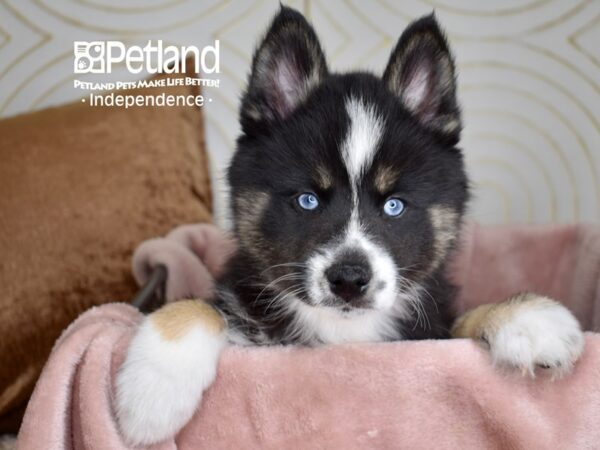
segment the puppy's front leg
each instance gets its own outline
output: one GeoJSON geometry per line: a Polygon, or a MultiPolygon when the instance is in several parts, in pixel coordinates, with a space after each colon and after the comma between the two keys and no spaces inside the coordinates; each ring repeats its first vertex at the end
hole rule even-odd
{"type": "Polygon", "coordinates": [[[226,342],[225,323],[220,314],[206,303],[196,300],[188,300],[168,304],[144,319],[129,346],[125,360],[117,375],[116,384],[116,412],[120,429],[128,444],[135,445],[149,445],[172,437],[189,421],[201,399],[202,392],[214,381],[219,355],[226,342]]]}
{"type": "Polygon", "coordinates": [[[525,293],[513,297],[502,303],[479,306],[460,317],[453,326],[452,336],[458,338],[470,338],[482,340],[488,344],[493,362],[498,365],[516,368],[533,376],[536,366],[548,368],[555,377],[569,372],[583,351],[584,339],[579,323],[569,310],[559,303],[546,297],[525,293]]]}

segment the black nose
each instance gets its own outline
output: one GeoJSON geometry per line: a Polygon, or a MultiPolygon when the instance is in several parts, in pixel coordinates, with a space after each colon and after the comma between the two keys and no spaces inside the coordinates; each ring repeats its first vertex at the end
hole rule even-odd
{"type": "Polygon", "coordinates": [[[362,265],[356,265],[341,263],[336,263],[326,270],[325,274],[329,283],[331,292],[348,302],[358,297],[366,291],[371,277],[371,269],[362,265]]]}

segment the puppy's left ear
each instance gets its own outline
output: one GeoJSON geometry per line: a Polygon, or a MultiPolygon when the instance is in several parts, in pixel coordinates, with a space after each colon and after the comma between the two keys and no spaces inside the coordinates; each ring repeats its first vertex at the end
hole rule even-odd
{"type": "Polygon", "coordinates": [[[247,90],[242,101],[240,116],[243,129],[247,133],[254,131],[257,125],[267,127],[276,122],[286,119],[306,98],[311,91],[324,79],[328,72],[324,56],[318,39],[312,27],[300,13],[290,8],[283,6],[273,21],[265,37],[255,53],[247,90]]]}
{"type": "Polygon", "coordinates": [[[383,79],[389,89],[400,98],[405,107],[427,128],[436,132],[454,143],[458,142],[460,136],[461,124],[460,110],[456,98],[455,65],[446,39],[432,13],[411,23],[403,33],[391,55],[390,60],[384,72],[383,79]]]}

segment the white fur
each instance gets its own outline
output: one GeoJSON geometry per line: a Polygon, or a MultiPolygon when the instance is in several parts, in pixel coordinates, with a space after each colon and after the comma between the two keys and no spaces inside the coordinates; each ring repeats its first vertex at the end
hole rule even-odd
{"type": "Polygon", "coordinates": [[[351,122],[349,131],[342,145],[342,156],[355,191],[361,176],[369,167],[377,150],[383,134],[384,126],[384,121],[382,117],[378,115],[373,105],[367,105],[365,102],[354,97],[350,97],[346,102],[346,110],[351,122]]]}
{"type": "Polygon", "coordinates": [[[326,277],[325,272],[335,259],[336,253],[331,249],[322,249],[307,260],[307,289],[311,302],[315,305],[319,305],[323,303],[325,299],[329,294],[329,286],[326,277]]]}
{"type": "Polygon", "coordinates": [[[171,341],[163,339],[149,316],[139,328],[130,345],[124,363],[117,376],[116,385],[116,400],[117,416],[121,431],[129,445],[147,445],[161,441],[173,436],[189,421],[201,399],[203,390],[211,384],[215,377],[219,355],[226,342],[225,333],[215,335],[203,329],[201,322],[195,325],[181,338],[171,341]]]}
{"type": "Polygon", "coordinates": [[[497,332],[491,337],[490,348],[493,361],[497,365],[517,368],[533,376],[536,366],[548,367],[554,376],[559,376],[569,372],[573,366],[574,362],[581,356],[584,345],[584,337],[577,320],[568,309],[558,303],[548,299],[548,301],[519,308],[507,322],[501,325],[497,332]]]}
{"type": "Polygon", "coordinates": [[[338,309],[330,307],[309,305],[294,297],[290,306],[295,312],[295,321],[292,333],[302,342],[310,343],[319,342],[330,344],[337,344],[355,342],[376,342],[391,338],[401,339],[396,328],[391,316],[386,312],[374,310],[356,310],[344,313],[338,309]]]}

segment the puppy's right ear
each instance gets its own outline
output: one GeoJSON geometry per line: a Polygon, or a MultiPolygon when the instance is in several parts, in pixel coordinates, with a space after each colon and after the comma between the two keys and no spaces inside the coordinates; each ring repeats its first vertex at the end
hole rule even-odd
{"type": "Polygon", "coordinates": [[[318,39],[312,27],[300,13],[290,8],[282,6],[280,11],[273,21],[268,32],[255,53],[247,90],[242,101],[240,120],[245,133],[251,132],[255,126],[268,126],[275,122],[283,120],[288,117],[323,79],[327,74],[326,62],[318,39]]]}

